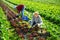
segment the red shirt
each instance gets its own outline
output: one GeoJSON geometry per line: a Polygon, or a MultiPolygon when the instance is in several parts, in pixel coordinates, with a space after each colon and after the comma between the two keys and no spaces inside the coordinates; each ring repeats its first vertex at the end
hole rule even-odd
{"type": "Polygon", "coordinates": [[[18,5],[16,8],[19,14],[20,12],[20,10],[21,12],[24,7],[24,5],[18,5]]]}

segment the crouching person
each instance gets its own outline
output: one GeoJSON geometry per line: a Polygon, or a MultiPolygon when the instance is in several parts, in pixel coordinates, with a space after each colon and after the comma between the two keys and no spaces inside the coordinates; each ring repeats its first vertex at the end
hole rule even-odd
{"type": "Polygon", "coordinates": [[[38,12],[34,12],[33,15],[32,20],[31,20],[28,22],[32,25],[30,26],[35,26],[37,24],[39,26],[41,26],[43,24],[42,19],[38,12]]]}

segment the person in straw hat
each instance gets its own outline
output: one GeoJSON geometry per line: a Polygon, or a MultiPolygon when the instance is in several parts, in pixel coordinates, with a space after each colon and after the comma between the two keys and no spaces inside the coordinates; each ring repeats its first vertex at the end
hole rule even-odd
{"type": "Polygon", "coordinates": [[[38,12],[34,12],[33,15],[32,20],[29,21],[32,27],[33,26],[37,24],[39,26],[41,26],[43,24],[42,19],[38,12]]]}

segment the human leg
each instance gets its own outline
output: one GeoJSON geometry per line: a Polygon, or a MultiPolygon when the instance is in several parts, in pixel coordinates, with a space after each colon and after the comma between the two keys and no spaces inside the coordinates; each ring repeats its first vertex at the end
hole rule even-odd
{"type": "Polygon", "coordinates": [[[25,8],[23,8],[21,12],[22,18],[24,16],[24,12],[25,8]]]}

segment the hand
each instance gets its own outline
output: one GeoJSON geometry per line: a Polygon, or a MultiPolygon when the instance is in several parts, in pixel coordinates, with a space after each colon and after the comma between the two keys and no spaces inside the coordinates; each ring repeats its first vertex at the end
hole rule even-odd
{"type": "Polygon", "coordinates": [[[41,28],[41,24],[39,23],[37,24],[39,28],[41,28]]]}
{"type": "Polygon", "coordinates": [[[39,22],[38,25],[39,26],[40,26],[39,22]]]}

